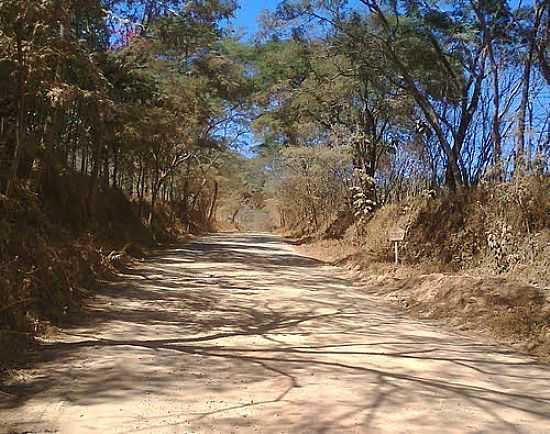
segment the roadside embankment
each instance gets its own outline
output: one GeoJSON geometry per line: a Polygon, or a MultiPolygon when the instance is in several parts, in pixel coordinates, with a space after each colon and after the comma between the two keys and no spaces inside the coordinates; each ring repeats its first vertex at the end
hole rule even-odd
{"type": "Polygon", "coordinates": [[[500,185],[485,185],[473,190],[438,196],[425,195],[380,208],[367,220],[349,225],[339,238],[322,234],[298,242],[300,251],[310,256],[356,271],[356,284],[371,293],[397,303],[412,313],[421,317],[440,319],[457,328],[484,333],[534,355],[550,358],[550,179],[531,177],[500,185]],[[400,265],[394,266],[394,247],[388,236],[392,228],[402,228],[407,235],[399,247],[400,265]]]}
{"type": "Polygon", "coordinates": [[[21,186],[9,197],[0,195],[0,348],[0,369],[19,356],[35,336],[47,334],[72,314],[77,313],[86,299],[94,294],[99,280],[109,276],[113,271],[145,256],[148,250],[161,242],[169,242],[185,235],[190,225],[180,221],[179,210],[169,204],[160,204],[155,210],[155,225],[147,224],[147,205],[130,201],[126,195],[117,189],[105,188],[95,192],[93,201],[89,201],[89,177],[68,173],[62,176],[44,175],[32,186],[21,186]]]}

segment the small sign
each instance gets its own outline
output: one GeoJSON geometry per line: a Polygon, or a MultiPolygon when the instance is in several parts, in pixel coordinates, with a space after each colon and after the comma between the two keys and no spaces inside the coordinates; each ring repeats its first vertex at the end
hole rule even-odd
{"type": "Polygon", "coordinates": [[[399,263],[399,242],[405,241],[404,240],[406,235],[406,231],[404,229],[397,227],[390,229],[388,236],[389,234],[389,241],[394,242],[395,254],[395,261],[396,267],[399,263]]]}
{"type": "Polygon", "coordinates": [[[403,229],[399,228],[394,228],[389,231],[389,240],[393,242],[395,242],[404,241],[406,233],[407,232],[403,229]]]}

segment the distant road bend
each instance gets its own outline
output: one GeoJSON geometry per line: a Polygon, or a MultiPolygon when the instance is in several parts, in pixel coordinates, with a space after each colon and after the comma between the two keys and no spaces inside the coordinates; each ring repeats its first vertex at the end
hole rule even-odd
{"type": "Polygon", "coordinates": [[[0,431],[43,433],[294,433],[550,433],[550,368],[507,349],[447,331],[433,323],[415,320],[354,287],[347,272],[299,255],[282,238],[260,234],[221,234],[202,238],[185,245],[161,252],[124,274],[118,281],[108,284],[76,327],[64,330],[53,341],[46,342],[24,385],[7,390],[10,395],[0,395],[0,431]]]}

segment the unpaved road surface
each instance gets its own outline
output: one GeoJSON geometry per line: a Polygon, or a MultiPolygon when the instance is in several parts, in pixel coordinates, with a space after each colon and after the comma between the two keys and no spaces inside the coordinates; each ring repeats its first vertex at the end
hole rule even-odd
{"type": "Polygon", "coordinates": [[[77,327],[63,330],[54,340],[47,343],[25,373],[25,384],[3,390],[15,396],[0,394],[0,431],[83,433],[423,433],[550,433],[550,368],[504,348],[447,331],[440,325],[414,320],[353,287],[347,273],[301,256],[277,237],[262,235],[215,235],[160,253],[107,286],[77,327]]]}

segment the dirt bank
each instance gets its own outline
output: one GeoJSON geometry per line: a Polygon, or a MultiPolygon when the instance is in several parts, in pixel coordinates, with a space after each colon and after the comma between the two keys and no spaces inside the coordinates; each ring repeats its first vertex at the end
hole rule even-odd
{"type": "Polygon", "coordinates": [[[420,318],[441,319],[458,330],[482,333],[495,338],[498,342],[511,345],[517,350],[550,360],[550,291],[528,284],[523,280],[515,279],[510,276],[502,277],[488,275],[448,274],[431,271],[429,265],[406,266],[383,263],[363,252],[360,248],[352,249],[337,241],[331,240],[299,245],[298,250],[307,255],[354,271],[354,285],[368,293],[400,305],[400,307],[420,318]]]}

